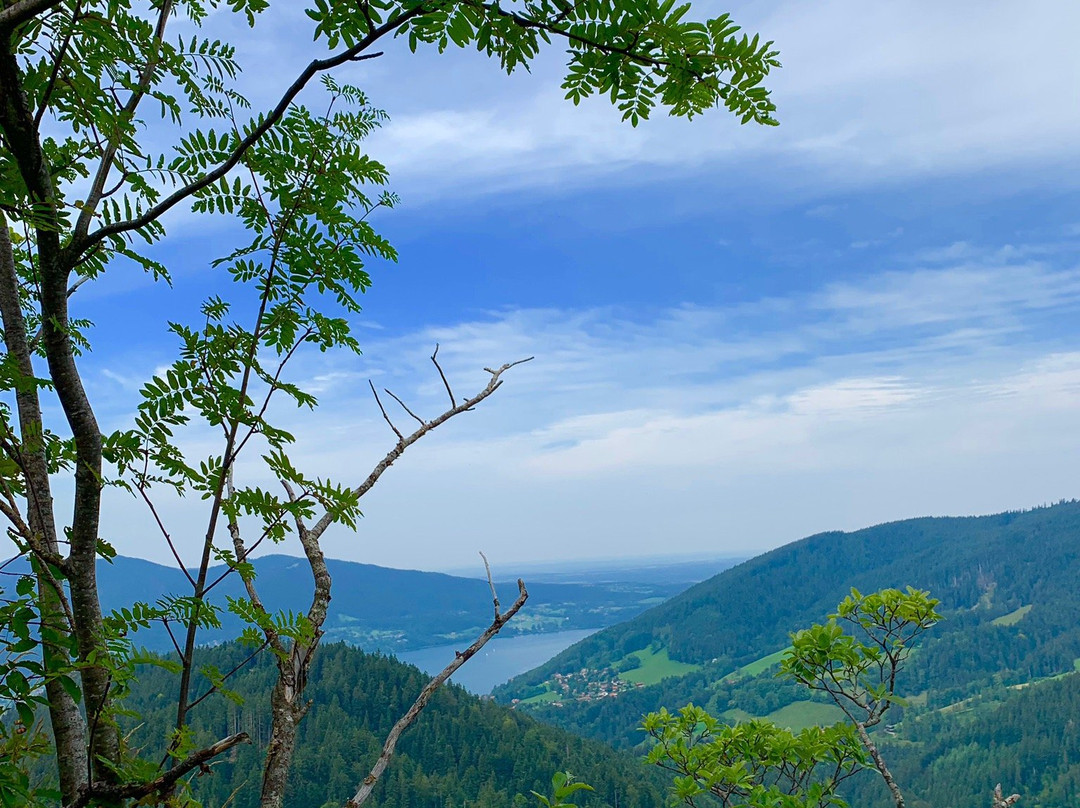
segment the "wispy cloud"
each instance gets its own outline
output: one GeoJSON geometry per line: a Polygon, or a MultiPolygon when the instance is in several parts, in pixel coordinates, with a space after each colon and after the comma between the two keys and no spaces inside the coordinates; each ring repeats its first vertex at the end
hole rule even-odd
{"type": "Polygon", "coordinates": [[[967,2],[916,6],[855,6],[842,0],[818,3],[771,2],[737,9],[739,22],[777,41],[785,65],[770,82],[775,89],[783,126],[775,130],[741,129],[720,112],[690,123],[658,117],[631,131],[602,100],[574,108],[557,91],[561,67],[556,57],[542,59],[531,76],[495,83],[486,73],[491,66],[471,56],[448,54],[449,60],[394,61],[395,70],[370,77],[375,94],[386,98],[394,120],[372,143],[413,198],[452,192],[458,196],[522,186],[569,186],[616,174],[640,179],[643,171],[747,171],[774,188],[779,180],[792,189],[824,181],[835,186],[1060,164],[1075,159],[1080,146],[1080,110],[1073,78],[1080,70],[1080,60],[1069,33],[1080,23],[1080,10],[1068,3],[1028,4],[1020,14],[1012,4],[967,2]],[[411,76],[417,91],[400,90],[401,69],[411,76]],[[433,104],[431,87],[443,89],[433,104]]]}
{"type": "MultiPolygon", "coordinates": [[[[455,564],[481,545],[505,559],[564,554],[650,553],[660,532],[668,550],[750,552],[812,531],[934,512],[990,511],[1074,495],[1066,469],[1080,446],[1074,425],[1080,413],[1080,351],[1075,350],[1076,317],[1080,310],[1080,271],[968,246],[951,262],[918,258],[913,269],[880,272],[798,293],[739,305],[686,306],[650,311],[619,309],[509,309],[405,334],[372,333],[362,357],[304,356],[299,372],[319,389],[323,406],[314,417],[283,408],[278,414],[299,439],[295,460],[308,471],[347,482],[360,478],[395,440],[370,397],[368,378],[398,394],[426,418],[446,407],[446,392],[429,358],[433,344],[458,398],[485,383],[483,367],[535,354],[536,360],[514,370],[494,399],[446,427],[398,462],[368,499],[359,540],[340,530],[329,539],[331,553],[391,564],[455,564]]],[[[142,516],[109,526],[122,545],[137,541],[142,516]]],[[[410,418],[387,400],[391,414],[406,427],[410,418]]],[[[183,520],[181,502],[168,518],[183,520]]]]}

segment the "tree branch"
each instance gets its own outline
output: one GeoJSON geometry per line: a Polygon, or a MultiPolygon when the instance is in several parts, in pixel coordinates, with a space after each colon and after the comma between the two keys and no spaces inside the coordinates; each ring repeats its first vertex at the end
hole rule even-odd
{"type": "Polygon", "coordinates": [[[387,388],[383,390],[396,401],[403,410],[420,424],[423,425],[424,421],[411,410],[400,398],[387,388]]]}
{"type": "Polygon", "coordinates": [[[450,401],[452,407],[456,405],[455,399],[448,381],[437,359],[437,354],[440,346],[436,342],[435,350],[430,358],[438,371],[449,397],[450,401]]]}
{"type": "Polygon", "coordinates": [[[377,404],[384,419],[398,438],[399,443],[404,441],[404,437],[394,424],[388,415],[371,380],[369,378],[369,385],[377,404]]]}
{"type": "Polygon", "coordinates": [[[209,760],[242,743],[249,743],[250,739],[247,733],[242,732],[230,736],[194,753],[154,780],[146,782],[117,784],[97,782],[81,787],[78,796],[65,808],[83,808],[98,800],[115,801],[144,798],[152,794],[166,793],[185,775],[195,769],[203,767],[209,760]]]}
{"type": "Polygon", "coordinates": [[[905,800],[897,784],[875,744],[870,737],[863,723],[856,721],[854,724],[863,745],[868,751],[891,794],[896,808],[905,808],[905,800]]]}
{"type": "MultiPolygon", "coordinates": [[[[456,653],[455,659],[449,664],[425,686],[411,707],[397,722],[391,730],[386,739],[381,753],[370,773],[365,777],[354,796],[345,804],[345,808],[358,808],[367,800],[392,757],[401,734],[414,722],[439,687],[457,670],[485,646],[520,609],[529,597],[523,581],[518,579],[519,594],[514,603],[505,614],[499,612],[497,597],[495,618],[493,622],[465,651],[456,653]]],[[[489,584],[491,579],[489,570],[489,584]]]]}
{"type": "MultiPolygon", "coordinates": [[[[468,411],[487,398],[502,385],[501,375],[508,370],[518,365],[531,361],[535,357],[530,357],[505,364],[496,369],[484,368],[491,375],[488,383],[480,392],[449,409],[430,421],[425,422],[412,433],[398,442],[375,467],[366,479],[352,492],[358,499],[362,497],[371,489],[386,470],[403,454],[406,449],[430,432],[455,416],[468,411]]],[[[317,540],[333,522],[333,517],[328,511],[310,530],[312,537],[317,540]]]]}
{"type": "Polygon", "coordinates": [[[64,0],[22,0],[0,11],[0,34],[11,30],[41,13],[49,10],[61,4],[64,0]]]}
{"type": "Polygon", "coordinates": [[[109,237],[141,228],[157,220],[175,205],[214,183],[238,165],[248,150],[264,136],[285,114],[296,97],[315,75],[347,63],[378,57],[381,53],[364,54],[363,52],[382,37],[392,32],[413,18],[422,14],[424,6],[420,5],[394,17],[370,33],[354,46],[330,57],[310,62],[284,93],[275,107],[243,138],[225,161],[198,179],[178,189],[160,202],[146,210],[142,215],[126,221],[121,221],[106,225],[78,240],[72,240],[66,252],[69,263],[87,249],[109,237]]]}

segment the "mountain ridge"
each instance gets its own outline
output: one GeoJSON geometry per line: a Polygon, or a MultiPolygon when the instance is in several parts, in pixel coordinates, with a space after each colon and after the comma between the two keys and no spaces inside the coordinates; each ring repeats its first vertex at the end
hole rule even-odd
{"type": "MultiPolygon", "coordinates": [[[[490,623],[491,593],[486,579],[458,577],[447,573],[397,569],[359,562],[326,559],[335,587],[325,631],[329,641],[341,640],[369,651],[404,652],[471,639],[490,623]]],[[[543,581],[529,585],[530,598],[524,610],[502,632],[506,637],[580,629],[597,629],[631,616],[685,588],[682,583],[637,581],[568,583],[543,581]]],[[[165,595],[190,594],[191,586],[179,568],[128,556],[117,556],[110,561],[98,560],[98,578],[104,610],[125,608],[135,601],[153,603],[165,595]]],[[[253,560],[262,599],[270,611],[303,609],[311,599],[310,573],[304,558],[270,553],[253,560]]],[[[230,575],[210,595],[210,601],[221,608],[222,629],[201,632],[200,643],[215,644],[236,638],[243,627],[239,619],[224,609],[227,597],[247,597],[238,576],[230,575]]],[[[165,628],[157,624],[139,631],[136,642],[154,651],[169,651],[173,645],[165,628]]],[[[497,581],[496,586],[509,603],[517,593],[516,583],[497,581]]],[[[23,559],[7,568],[10,573],[28,572],[28,565],[23,559]]],[[[223,564],[211,567],[208,580],[214,580],[227,569],[223,564]]]]}
{"type": "MultiPolygon", "coordinates": [[[[620,745],[632,745],[640,740],[633,730],[643,712],[695,702],[723,710],[740,709],[739,692],[748,693],[757,685],[727,681],[731,673],[785,648],[789,633],[824,619],[853,586],[864,591],[913,585],[939,598],[948,619],[933,630],[906,675],[911,693],[925,693],[930,704],[959,700],[998,679],[1010,685],[1071,670],[1080,652],[1080,603],[1073,583],[1080,578],[1080,503],[1073,501],[1040,508],[976,517],[925,517],[886,523],[857,531],[819,533],[776,549],[723,572],[624,623],[597,632],[540,667],[494,690],[498,700],[523,700],[544,719],[620,745]],[[695,670],[632,689],[621,689],[617,698],[583,699],[585,689],[614,678],[633,680],[638,661],[656,661],[661,653],[695,670]],[[567,687],[565,679],[554,685],[555,674],[578,676],[583,685],[567,687]]],[[[755,696],[777,701],[760,686],[755,696]]]]}

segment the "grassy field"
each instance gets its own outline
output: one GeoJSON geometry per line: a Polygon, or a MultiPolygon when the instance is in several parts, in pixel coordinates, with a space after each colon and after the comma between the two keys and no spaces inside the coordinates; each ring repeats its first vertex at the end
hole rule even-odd
{"type": "Polygon", "coordinates": [[[810,726],[828,726],[844,719],[843,713],[836,705],[807,701],[798,701],[772,712],[767,717],[776,724],[796,732],[810,726]]]}
{"type": "Polygon", "coordinates": [[[554,691],[548,690],[526,699],[522,700],[521,704],[537,704],[551,702],[558,700],[558,696],[554,691]]]}
{"type": "Polygon", "coordinates": [[[759,674],[780,663],[784,655],[789,649],[789,647],[765,656],[740,668],[736,672],[737,677],[751,677],[759,674]]]}
{"type": "MultiPolygon", "coordinates": [[[[765,718],[781,727],[797,732],[809,726],[827,726],[844,719],[842,711],[834,705],[808,701],[798,701],[772,712],[765,718]]],[[[721,717],[729,721],[745,722],[757,718],[738,707],[721,713],[721,717]]]]}
{"type": "Polygon", "coordinates": [[[920,693],[912,696],[906,696],[905,698],[908,705],[915,707],[925,707],[928,700],[928,691],[924,691],[920,693]]]}
{"type": "Polygon", "coordinates": [[[650,648],[633,652],[642,662],[641,666],[635,669],[619,673],[619,678],[629,682],[647,685],[657,684],[665,678],[672,676],[681,676],[700,669],[700,666],[671,660],[667,649],[663,648],[655,652],[650,648]]]}
{"type": "Polygon", "coordinates": [[[725,711],[720,714],[720,718],[724,719],[729,722],[746,722],[754,719],[756,717],[743,710],[738,708],[734,708],[725,711]]]}
{"type": "Polygon", "coordinates": [[[994,619],[991,623],[997,626],[1010,626],[1014,625],[1024,618],[1031,609],[1033,605],[1026,605],[1020,607],[1012,612],[994,619]]]}

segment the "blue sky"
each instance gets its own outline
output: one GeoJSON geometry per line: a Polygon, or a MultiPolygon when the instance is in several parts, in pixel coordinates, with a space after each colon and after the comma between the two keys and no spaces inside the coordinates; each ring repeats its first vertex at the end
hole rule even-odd
{"type": "MultiPolygon", "coordinates": [[[[329,555],[390,565],[429,568],[463,567],[482,549],[507,573],[517,561],[661,554],[752,554],[814,532],[920,515],[985,513],[1077,497],[1076,459],[1080,444],[1080,58],[1073,44],[1080,8],[1065,1],[868,4],[825,2],[698,3],[699,15],[729,10],[748,28],[776,40],[784,66],[772,82],[782,125],[773,131],[738,126],[720,111],[689,123],[661,118],[631,130],[601,101],[576,108],[561,99],[558,50],[509,79],[475,53],[417,54],[399,47],[344,74],[391,114],[391,122],[370,141],[372,155],[386,163],[404,204],[376,221],[402,253],[398,265],[371,265],[375,282],[358,325],[364,357],[303,356],[296,373],[319,393],[323,406],[315,417],[283,412],[301,438],[295,456],[311,472],[356,480],[393,442],[365,388],[370,377],[434,415],[444,395],[427,358],[437,341],[454,385],[463,392],[483,385],[483,367],[535,354],[481,410],[460,419],[412,450],[367,499],[360,532],[327,534],[329,555]]],[[[119,267],[97,287],[81,289],[72,306],[97,324],[84,370],[108,427],[126,424],[140,382],[173,355],[163,317],[185,318],[218,280],[206,267],[236,236],[223,224],[176,215],[164,257],[177,279],[171,292],[119,267]]],[[[313,52],[300,12],[283,8],[254,32],[232,29],[247,65],[243,89],[263,105],[313,52]]],[[[104,529],[123,553],[165,560],[139,505],[115,495],[104,529]]],[[[199,533],[191,503],[166,503],[165,514],[187,547],[199,533]]]]}

